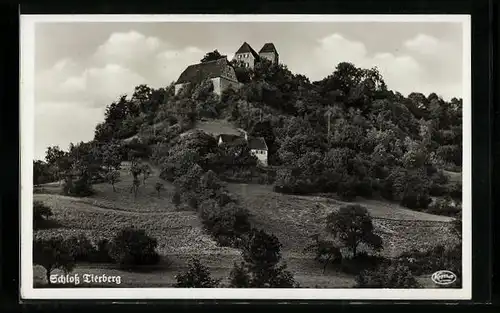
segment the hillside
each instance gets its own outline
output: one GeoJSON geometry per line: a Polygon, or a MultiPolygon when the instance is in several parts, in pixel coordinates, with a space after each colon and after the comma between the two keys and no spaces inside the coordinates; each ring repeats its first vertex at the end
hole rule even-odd
{"type": "MultiPolygon", "coordinates": [[[[137,285],[145,286],[148,277],[161,286],[171,286],[177,273],[185,269],[191,257],[199,258],[212,274],[227,280],[235,262],[240,262],[254,235],[262,230],[272,243],[275,238],[281,247],[274,265],[286,263],[287,267],[276,269],[278,277],[291,277],[303,287],[353,287],[355,274],[344,269],[357,261],[354,249],[348,245],[335,247],[353,250],[353,257],[346,256],[341,267],[324,268],[306,248],[312,244],[311,236],[316,234],[328,237],[326,226],[328,216],[352,210],[357,218],[366,218],[366,245],[380,243],[373,252],[361,243],[359,251],[382,262],[404,262],[397,258],[403,253],[432,253],[434,246],[457,247],[461,244],[455,229],[461,213],[461,106],[462,100],[445,101],[434,94],[412,93],[407,97],[388,89],[377,69],[362,69],[348,63],[340,63],[332,74],[313,84],[303,75],[291,73],[284,65],[272,65],[263,61],[253,69],[238,69],[239,75],[247,73],[247,81],[240,90],[226,89],[219,98],[209,80],[190,85],[175,96],[173,86],[153,90],[145,85],[137,86],[131,98],[124,96],[107,107],[104,121],[96,127],[94,140],[71,146],[68,152],[52,147],[48,148],[46,162],[36,161],[34,167],[36,185],[62,179],[63,184],[45,184],[35,195],[35,200],[43,201],[55,213],[52,217],[60,227],[36,231],[36,235],[47,238],[60,234],[66,237],[81,233],[94,240],[110,238],[129,225],[142,230],[157,241],[156,251],[163,260],[153,268],[161,273],[153,279],[149,273],[122,273],[137,285]],[[240,128],[266,141],[269,167],[258,166],[257,160],[245,143],[218,146],[214,134],[237,134],[240,128]],[[174,193],[178,198],[179,206],[172,205],[174,193]],[[155,189],[159,184],[164,187],[158,195],[155,189]],[[120,175],[114,187],[102,181],[113,182],[120,175]],[[148,174],[144,185],[140,180],[148,174]]],[[[424,259],[437,256],[417,256],[423,276],[450,260],[441,254],[439,261],[424,259]]],[[[76,270],[95,266],[78,264],[76,270]]],[[[455,267],[460,258],[451,260],[455,267]]],[[[113,265],[103,265],[107,271],[113,265]]]]}

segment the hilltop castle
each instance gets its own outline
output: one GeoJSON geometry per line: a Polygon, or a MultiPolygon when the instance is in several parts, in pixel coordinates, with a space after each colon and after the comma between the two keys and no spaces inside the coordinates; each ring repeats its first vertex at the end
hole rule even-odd
{"type": "MultiPolygon", "coordinates": [[[[217,60],[190,65],[182,72],[175,84],[175,92],[176,94],[186,85],[208,79],[212,81],[214,88],[214,93],[220,95],[226,89],[230,87],[237,89],[242,85],[237,79],[234,69],[225,56],[217,60]]],[[[265,43],[258,53],[245,41],[240,48],[235,53],[233,60],[237,61],[238,66],[242,66],[250,68],[254,68],[256,62],[262,59],[266,59],[275,64],[279,64],[279,55],[273,43],[265,43]]]]}

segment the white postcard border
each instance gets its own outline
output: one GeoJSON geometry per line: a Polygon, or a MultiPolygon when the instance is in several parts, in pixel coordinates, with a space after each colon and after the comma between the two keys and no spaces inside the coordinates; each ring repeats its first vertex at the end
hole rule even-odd
{"type": "Polygon", "coordinates": [[[462,300],[471,299],[472,289],[472,222],[471,168],[472,162],[471,127],[471,35],[470,15],[20,15],[20,81],[20,111],[21,205],[20,219],[21,267],[21,299],[207,299],[223,299],[340,300],[462,300]],[[32,226],[33,176],[32,162],[34,154],[34,98],[35,24],[52,22],[183,22],[399,22],[455,22],[463,24],[463,132],[463,205],[462,280],[463,288],[459,289],[334,289],[283,289],[201,288],[66,288],[49,289],[33,288],[32,244],[33,232],[32,226]]]}

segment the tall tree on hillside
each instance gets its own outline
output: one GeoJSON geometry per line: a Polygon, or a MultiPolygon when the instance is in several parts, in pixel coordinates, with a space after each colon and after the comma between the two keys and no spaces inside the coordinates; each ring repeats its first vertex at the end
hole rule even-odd
{"type": "Polygon", "coordinates": [[[199,61],[202,63],[217,60],[223,57],[217,49],[216,50],[206,53],[202,59],[199,61]]]}
{"type": "Polygon", "coordinates": [[[376,250],[382,249],[382,239],[373,232],[374,229],[371,217],[368,212],[367,209],[359,205],[349,205],[341,207],[338,211],[330,213],[327,217],[327,229],[334,237],[339,239],[352,253],[354,259],[357,254],[357,249],[360,244],[364,243],[376,250]]]}

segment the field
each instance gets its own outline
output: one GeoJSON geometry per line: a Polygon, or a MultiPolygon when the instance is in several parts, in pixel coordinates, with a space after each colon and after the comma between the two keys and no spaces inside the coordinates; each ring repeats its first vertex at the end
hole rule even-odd
{"type": "MultiPolygon", "coordinates": [[[[114,193],[110,184],[98,184],[94,186],[97,194],[84,198],[67,197],[58,194],[60,187],[55,183],[43,186],[43,190],[36,193],[33,199],[42,201],[51,207],[59,227],[36,231],[35,236],[45,237],[60,234],[67,236],[83,233],[94,240],[111,237],[121,228],[131,225],[144,229],[159,241],[158,252],[165,258],[157,267],[138,273],[120,271],[107,265],[78,265],[75,273],[103,273],[122,276],[122,287],[169,287],[175,282],[175,275],[184,269],[190,258],[197,258],[209,267],[214,277],[227,277],[234,263],[241,260],[239,250],[219,246],[205,232],[196,214],[181,205],[178,209],[170,202],[174,187],[163,181],[165,188],[158,196],[154,188],[159,172],[154,168],[154,172],[140,189],[136,199],[129,189],[132,179],[125,163],[114,193]]],[[[273,192],[268,185],[228,184],[230,191],[237,195],[242,205],[250,209],[252,225],[276,235],[283,245],[283,258],[302,287],[327,287],[334,288],[351,287],[354,283],[353,276],[331,270],[322,273],[322,267],[313,260],[313,256],[305,253],[304,248],[311,243],[309,236],[322,230],[326,215],[346,203],[322,197],[284,195],[273,192]]],[[[384,256],[395,256],[410,248],[423,248],[440,243],[446,243],[451,237],[446,228],[451,218],[412,211],[390,203],[372,200],[360,200],[356,202],[367,207],[374,220],[376,231],[384,240],[384,256]]],[[[34,285],[44,284],[44,273],[42,267],[34,266],[34,285]]],[[[427,277],[421,277],[422,284],[428,285],[431,280],[427,277]]]]}

